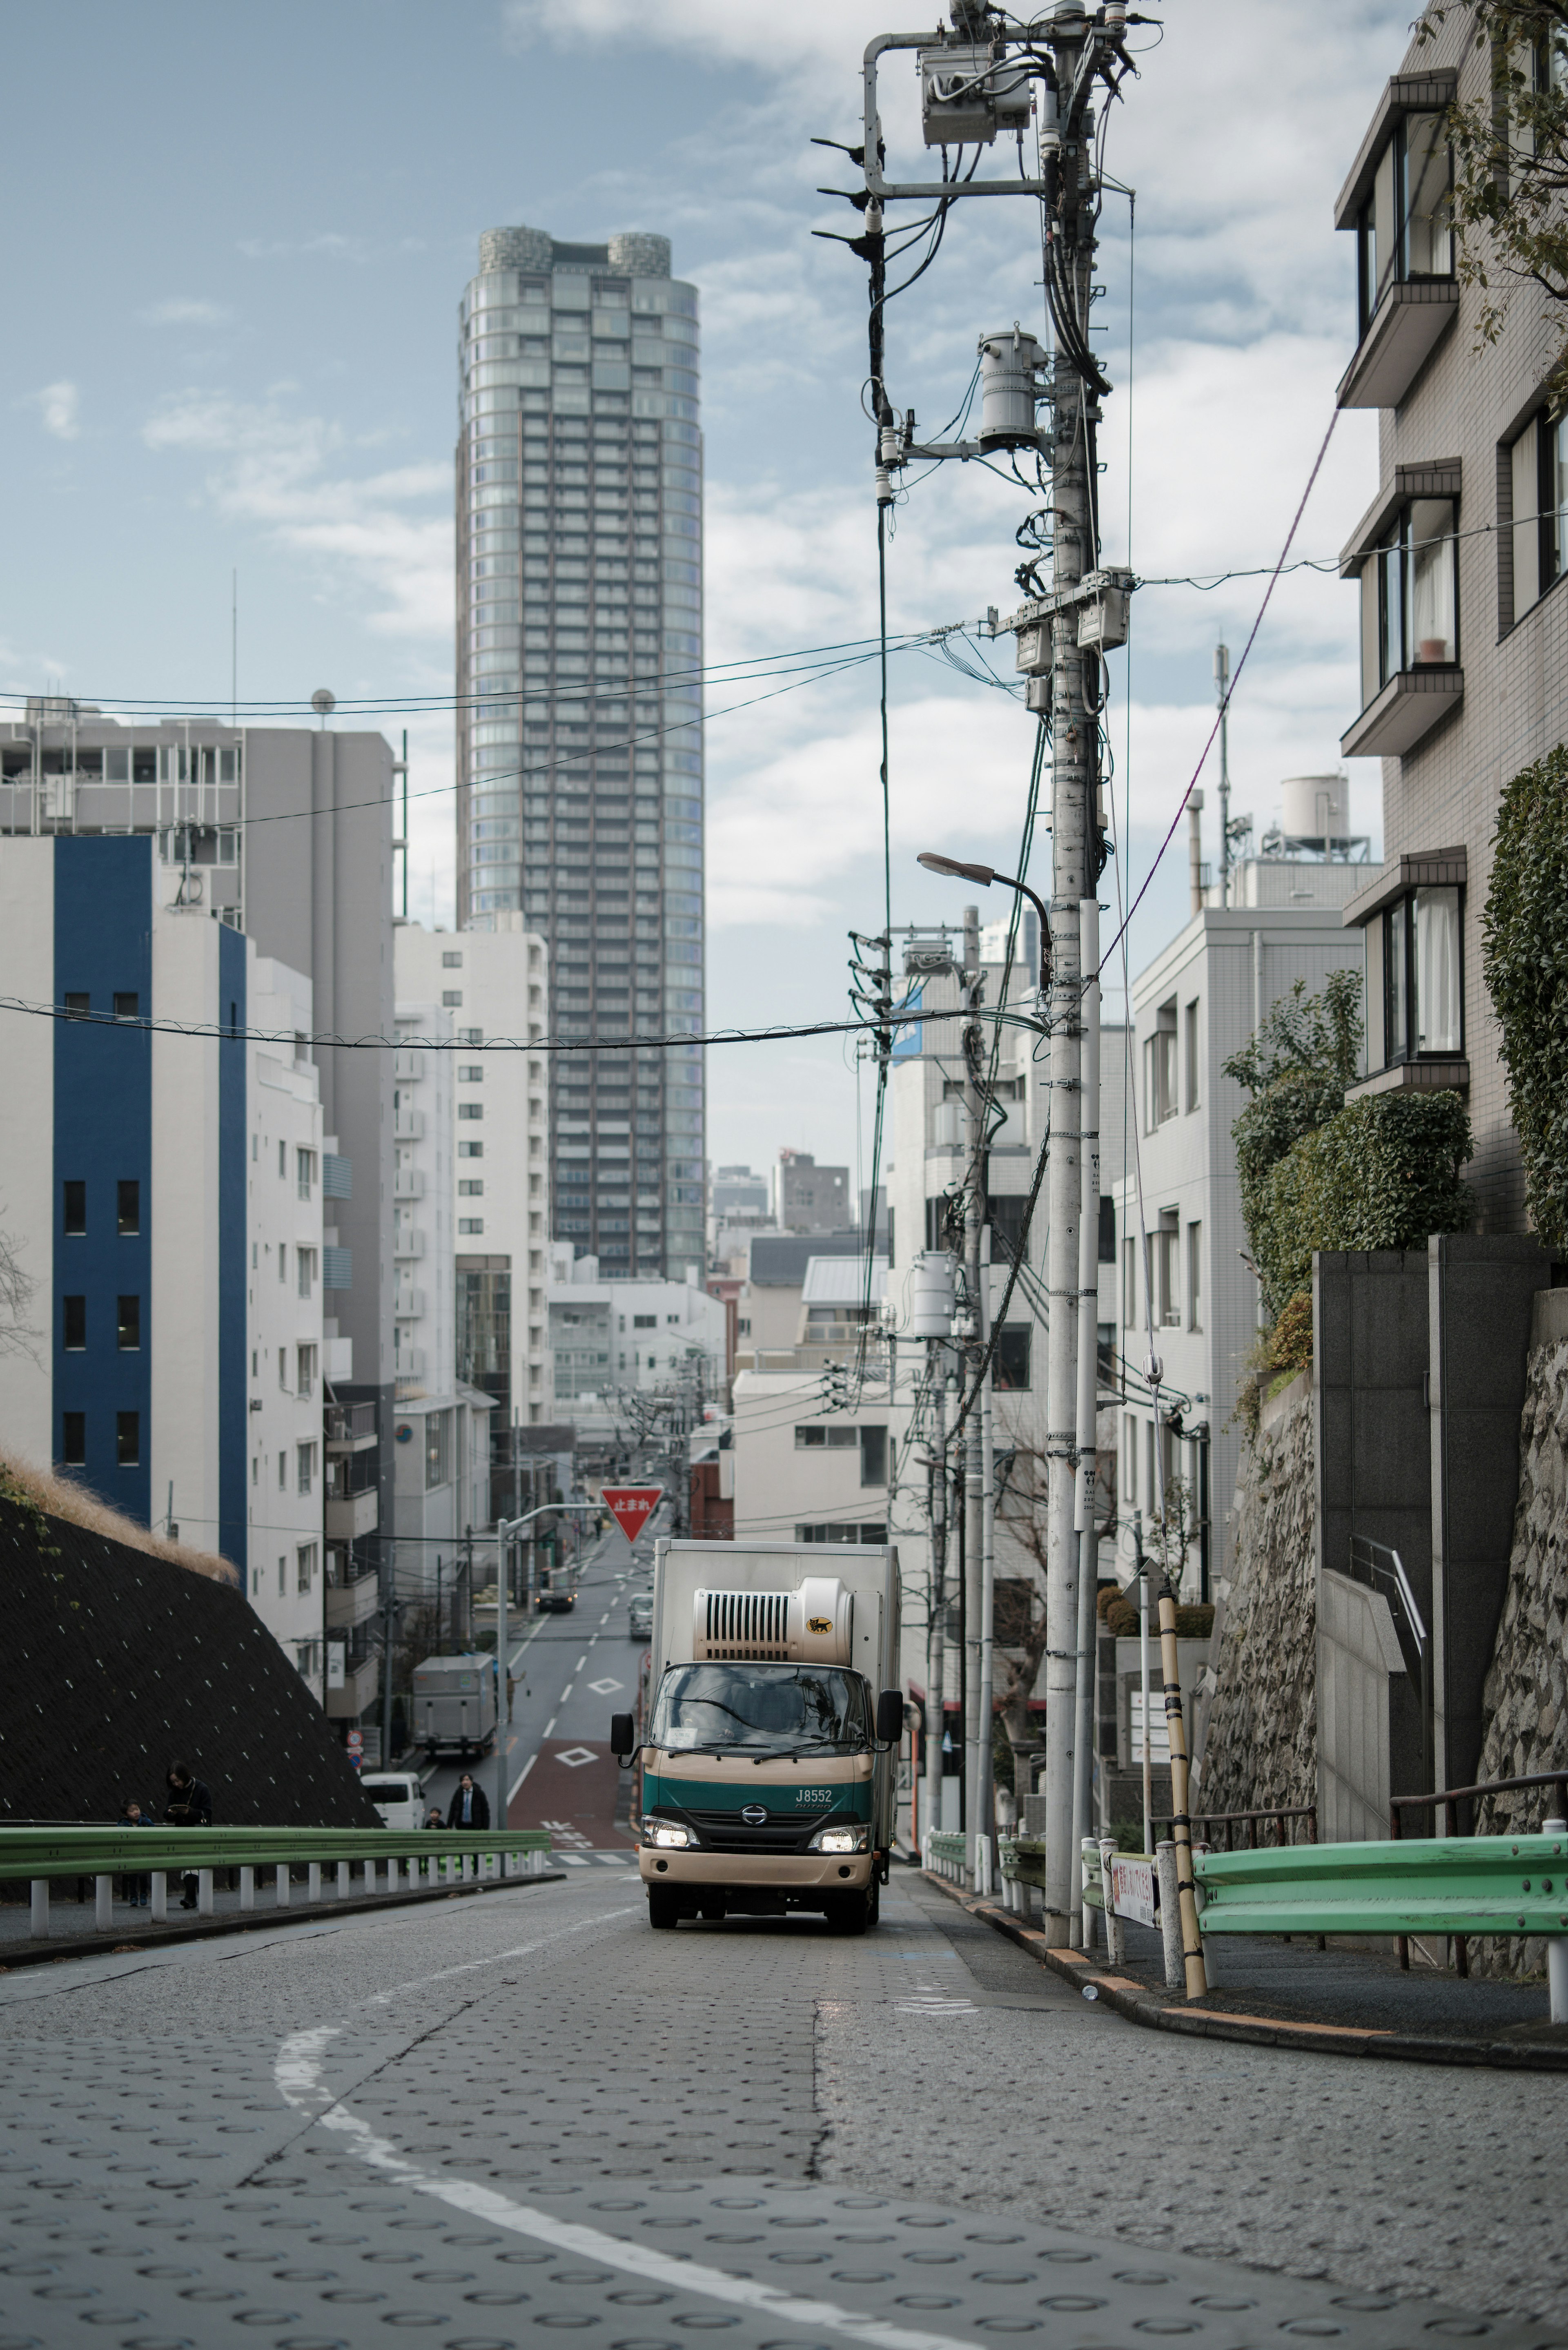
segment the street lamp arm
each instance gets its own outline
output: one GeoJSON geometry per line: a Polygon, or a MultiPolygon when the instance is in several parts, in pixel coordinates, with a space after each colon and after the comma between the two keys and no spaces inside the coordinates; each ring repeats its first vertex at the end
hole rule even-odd
{"type": "Polygon", "coordinates": [[[967,879],[983,888],[997,882],[1026,897],[1037,912],[1041,927],[1040,952],[1043,983],[1051,962],[1051,934],[1047,909],[1038,894],[1023,880],[1002,873],[986,865],[951,858],[936,852],[922,852],[916,859],[926,869],[949,877],[967,879]]]}

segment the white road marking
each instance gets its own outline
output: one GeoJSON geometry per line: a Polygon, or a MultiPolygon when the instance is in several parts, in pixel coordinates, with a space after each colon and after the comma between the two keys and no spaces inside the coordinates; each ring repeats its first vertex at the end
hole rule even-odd
{"type": "Polygon", "coordinates": [[[824,2301],[808,2300],[765,2282],[723,2272],[525,2205],[474,2182],[434,2176],[421,2169],[322,2085],[324,2053],[340,2027],[320,2026],[290,2035],[281,2045],[273,2069],[279,2092],[293,2109],[343,2137],[357,2157],[392,2183],[565,2253],[593,2260],[664,2288],[747,2309],[782,2324],[826,2328],[884,2350],[971,2350],[953,2337],[920,2331],[824,2301]]]}
{"type": "Polygon", "coordinates": [[[542,1739],[546,1740],[553,1734],[555,1729],[556,1717],[552,1716],[546,1724],[542,1734],[542,1739]]]}
{"type": "Polygon", "coordinates": [[[578,1672],[584,1668],[587,1660],[586,1654],[577,1660],[576,1665],[574,1669],[574,1673],[578,1672]]]}
{"type": "Polygon", "coordinates": [[[562,1693],[558,1702],[563,1705],[570,1699],[576,1682],[569,1682],[562,1693]]]}
{"type": "Polygon", "coordinates": [[[536,1749],[528,1758],[518,1777],[510,1789],[508,1798],[508,1806],[518,1792],[538,1758],[538,1752],[536,1749]]]}

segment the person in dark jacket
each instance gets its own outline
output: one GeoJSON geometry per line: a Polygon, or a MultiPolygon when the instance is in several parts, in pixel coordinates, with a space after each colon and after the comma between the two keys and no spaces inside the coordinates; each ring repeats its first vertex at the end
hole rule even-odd
{"type": "Polygon", "coordinates": [[[484,1792],[475,1785],[471,1773],[464,1773],[450,1807],[449,1827],[453,1830],[484,1830],[490,1826],[490,1806],[484,1792]]]}
{"type": "MultiPolygon", "coordinates": [[[[151,1877],[146,1875],[126,1875],[123,1880],[123,1891],[130,1907],[149,1907],[151,1877]]],[[[151,1828],[156,1824],[136,1799],[129,1799],[124,1803],[117,1825],[128,1829],[151,1828]]]]}
{"type": "MultiPolygon", "coordinates": [[[[213,1822],[209,1791],[183,1762],[171,1763],[166,1780],[167,1797],[165,1817],[167,1824],[179,1828],[210,1826],[213,1822]]],[[[182,1872],[182,1908],[193,1909],[198,1906],[198,1872],[182,1872]]]]}

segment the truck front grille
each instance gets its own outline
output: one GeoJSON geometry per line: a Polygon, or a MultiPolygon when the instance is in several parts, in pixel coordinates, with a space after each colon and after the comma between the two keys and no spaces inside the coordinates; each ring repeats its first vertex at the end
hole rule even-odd
{"type": "Polygon", "coordinates": [[[697,1832],[702,1847],[710,1850],[757,1854],[786,1854],[805,1851],[813,1834],[832,1815],[828,1811],[771,1815],[766,1825],[748,1825],[733,1811],[688,1811],[684,1815],[697,1832]]]}

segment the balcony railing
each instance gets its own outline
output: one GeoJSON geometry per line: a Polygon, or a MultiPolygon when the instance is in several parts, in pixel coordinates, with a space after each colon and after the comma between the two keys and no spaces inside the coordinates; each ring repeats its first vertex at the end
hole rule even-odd
{"type": "Polygon", "coordinates": [[[325,1415],[325,1438],[329,1450],[358,1451],[376,1440],[376,1406],[372,1401],[329,1405],[325,1415]]]}

